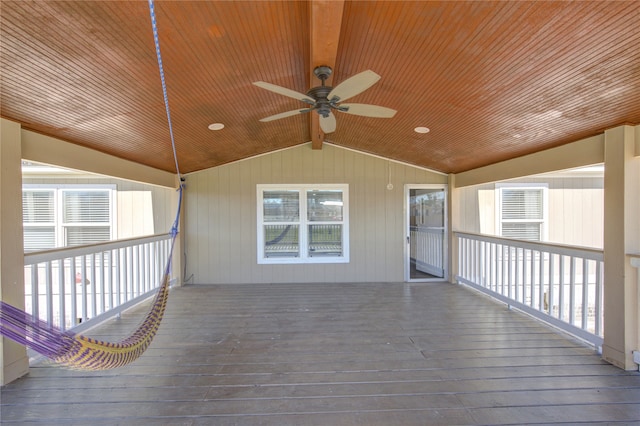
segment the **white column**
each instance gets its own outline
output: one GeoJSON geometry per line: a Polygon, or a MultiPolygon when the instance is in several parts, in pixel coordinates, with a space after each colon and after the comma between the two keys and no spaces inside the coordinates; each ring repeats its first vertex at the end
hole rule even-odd
{"type": "Polygon", "coordinates": [[[636,157],[635,141],[636,129],[632,126],[620,126],[605,131],[604,221],[604,332],[603,359],[626,370],[635,370],[639,367],[633,361],[633,352],[638,349],[639,317],[637,274],[631,263],[631,254],[640,253],[640,165],[640,157],[636,157]]]}
{"type": "MultiPolygon", "coordinates": [[[[640,254],[631,257],[630,260],[632,266],[637,269],[636,285],[637,293],[637,306],[640,307],[640,254]]],[[[637,320],[639,324],[637,328],[636,344],[635,349],[633,352],[633,360],[638,366],[640,371],[640,312],[638,312],[637,320]]]]}
{"type": "MultiPolygon", "coordinates": [[[[0,118],[0,300],[24,310],[24,266],[23,243],[22,204],[21,147],[21,129],[20,124],[0,118]]],[[[28,373],[28,360],[25,347],[21,346],[6,338],[0,338],[0,385],[6,384],[28,373]]]]}
{"type": "Polygon", "coordinates": [[[449,250],[448,251],[449,275],[448,280],[454,284],[456,281],[455,277],[458,271],[458,241],[454,234],[454,231],[460,230],[460,189],[456,188],[456,174],[449,174],[448,185],[448,224],[448,238],[449,242],[448,246],[449,250]]]}
{"type": "MultiPolygon", "coordinates": [[[[183,278],[183,271],[184,265],[183,260],[183,256],[185,248],[185,241],[186,228],[185,223],[186,211],[185,213],[186,204],[185,199],[187,195],[187,188],[186,185],[183,189],[181,210],[178,227],[179,232],[177,236],[172,261],[172,274],[171,279],[175,280],[174,283],[175,287],[184,285],[183,278]]],[[[179,193],[177,189],[172,199],[174,200],[173,205],[178,206],[179,193]]],[[[180,177],[176,177],[176,185],[177,187],[186,182],[179,182],[180,177]]]]}

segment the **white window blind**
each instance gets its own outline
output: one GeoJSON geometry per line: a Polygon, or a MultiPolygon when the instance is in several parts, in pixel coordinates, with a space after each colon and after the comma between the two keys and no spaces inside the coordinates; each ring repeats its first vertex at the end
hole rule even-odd
{"type": "Polygon", "coordinates": [[[38,223],[53,223],[55,220],[54,192],[50,190],[46,191],[24,191],[22,196],[23,202],[23,219],[25,223],[33,224],[38,223]]]}
{"type": "Polygon", "coordinates": [[[500,210],[499,214],[500,222],[500,235],[505,237],[517,239],[539,241],[543,239],[546,213],[545,215],[545,187],[502,187],[500,190],[500,210]]]}
{"type": "Polygon", "coordinates": [[[543,220],[543,194],[541,188],[526,188],[518,189],[502,188],[502,220],[543,220]]]}
{"type": "Polygon", "coordinates": [[[101,242],[109,241],[111,236],[111,230],[109,226],[65,226],[65,240],[67,246],[93,244],[101,242]]]}
{"type": "Polygon", "coordinates": [[[107,190],[65,190],[62,191],[63,209],[63,221],[65,245],[69,246],[90,244],[100,242],[109,241],[111,238],[111,228],[110,224],[111,212],[110,204],[111,200],[111,193],[107,190]]]}
{"type": "Polygon", "coordinates": [[[50,249],[56,247],[55,208],[55,194],[53,190],[29,190],[23,191],[22,198],[24,242],[24,251],[33,251],[50,249]]]}
{"type": "Polygon", "coordinates": [[[110,217],[110,193],[107,191],[87,191],[63,190],[63,201],[64,223],[109,223],[110,217]]]}
{"type": "Polygon", "coordinates": [[[502,223],[502,236],[509,238],[524,240],[539,241],[541,240],[541,223],[502,223]]]}

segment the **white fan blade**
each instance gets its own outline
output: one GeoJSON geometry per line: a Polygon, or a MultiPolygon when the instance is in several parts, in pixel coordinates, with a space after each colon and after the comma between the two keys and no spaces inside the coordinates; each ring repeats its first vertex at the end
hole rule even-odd
{"type": "Polygon", "coordinates": [[[350,103],[345,104],[340,104],[340,107],[348,107],[347,111],[340,111],[342,112],[355,115],[370,117],[385,118],[390,118],[394,116],[397,111],[393,109],[385,107],[374,105],[366,104],[350,103]]]}
{"type": "Polygon", "coordinates": [[[302,101],[306,103],[313,104],[315,103],[315,100],[306,95],[284,87],[261,81],[256,81],[258,82],[253,82],[253,84],[264,89],[277,93],[281,95],[285,96],[302,101]]]}
{"type": "Polygon", "coordinates": [[[327,118],[320,115],[319,120],[319,125],[322,131],[326,134],[332,133],[335,131],[336,127],[336,120],[334,114],[330,112],[327,118]]]}
{"type": "Polygon", "coordinates": [[[351,77],[345,80],[332,89],[332,90],[327,97],[330,101],[335,97],[339,97],[339,101],[343,101],[352,97],[366,90],[378,81],[381,77],[371,70],[367,70],[351,77]]]}
{"type": "Polygon", "coordinates": [[[280,119],[283,118],[312,111],[312,109],[300,109],[298,110],[293,110],[277,114],[260,119],[259,121],[263,122],[267,122],[280,119]]]}

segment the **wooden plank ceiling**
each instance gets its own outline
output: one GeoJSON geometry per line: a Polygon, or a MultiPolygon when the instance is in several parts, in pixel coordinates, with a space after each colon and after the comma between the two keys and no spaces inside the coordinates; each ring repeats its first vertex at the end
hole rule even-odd
{"type": "MultiPolygon", "coordinates": [[[[545,1],[491,2],[281,1],[156,1],[155,6],[170,107],[181,172],[191,172],[311,141],[319,149],[323,141],[446,173],[459,172],[574,141],[621,124],[640,124],[640,4],[636,1],[589,2],[545,1]],[[265,81],[301,92],[319,84],[312,69],[325,62],[333,67],[333,85],[369,68],[383,77],[377,84],[348,101],[385,106],[399,111],[393,118],[368,118],[337,112],[337,131],[324,136],[318,131],[316,112],[261,123],[260,118],[306,106],[302,103],[252,85],[253,81],[265,81]],[[212,132],[207,125],[220,122],[226,127],[212,132]],[[429,127],[429,134],[414,133],[416,126],[429,127]]],[[[175,171],[147,1],[15,1],[1,0],[1,115],[29,129],[163,170],[175,171]]]]}

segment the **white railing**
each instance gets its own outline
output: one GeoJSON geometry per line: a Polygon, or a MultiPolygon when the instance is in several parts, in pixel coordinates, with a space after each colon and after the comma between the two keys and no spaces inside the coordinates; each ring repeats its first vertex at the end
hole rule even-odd
{"type": "Polygon", "coordinates": [[[509,239],[483,235],[455,232],[458,243],[458,267],[457,280],[486,293],[516,308],[520,309],[591,343],[599,349],[603,344],[603,251],[599,250],[509,239]]]}
{"type": "Polygon", "coordinates": [[[420,271],[428,273],[438,277],[444,277],[444,227],[410,226],[410,253],[411,259],[414,259],[416,263],[416,268],[420,271]]]}
{"type": "Polygon", "coordinates": [[[87,328],[92,324],[119,313],[149,296],[160,285],[170,252],[171,235],[161,234],[147,237],[121,240],[91,245],[71,247],[30,253],[25,253],[24,260],[25,274],[25,310],[40,319],[63,330],[74,328],[78,330],[87,328]]]}

